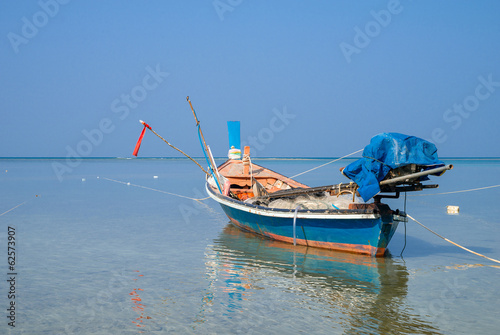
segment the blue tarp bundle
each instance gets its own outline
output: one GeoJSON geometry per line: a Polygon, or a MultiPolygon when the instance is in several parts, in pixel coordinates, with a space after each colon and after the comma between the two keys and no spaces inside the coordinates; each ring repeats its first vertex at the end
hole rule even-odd
{"type": "Polygon", "coordinates": [[[355,182],[359,187],[358,191],[365,202],[380,192],[379,182],[384,179],[391,169],[393,169],[411,164],[415,164],[431,168],[445,165],[438,160],[437,149],[434,144],[416,137],[397,133],[383,133],[373,137],[370,142],[364,149],[362,158],[350,164],[343,170],[343,174],[355,182]]]}

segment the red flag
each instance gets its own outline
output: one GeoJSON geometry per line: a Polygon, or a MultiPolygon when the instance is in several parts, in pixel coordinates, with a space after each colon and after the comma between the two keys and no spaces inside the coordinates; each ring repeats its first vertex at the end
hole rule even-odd
{"type": "Polygon", "coordinates": [[[134,150],[133,153],[134,156],[137,156],[138,153],[141,145],[142,140],[144,136],[146,128],[146,125],[144,125],[144,127],[141,133],[134,150]]]}

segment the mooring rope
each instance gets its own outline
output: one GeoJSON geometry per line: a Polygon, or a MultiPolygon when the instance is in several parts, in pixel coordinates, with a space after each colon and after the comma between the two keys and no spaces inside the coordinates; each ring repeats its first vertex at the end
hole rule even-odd
{"type": "Polygon", "coordinates": [[[295,209],[294,213],[293,224],[293,245],[296,246],[296,225],[297,215],[298,211],[301,206],[300,203],[295,209]]]}
{"type": "Polygon", "coordinates": [[[15,209],[25,204],[26,202],[26,201],[24,202],[19,204],[12,208],[1,214],[0,215],[1,216],[2,216],[15,209]]]}
{"type": "Polygon", "coordinates": [[[439,193],[424,194],[408,195],[411,196],[423,196],[442,195],[458,193],[461,193],[475,191],[493,188],[500,187],[500,183],[499,185],[496,185],[478,188],[464,190],[454,191],[439,193]]]}
{"type": "Polygon", "coordinates": [[[158,192],[187,199],[197,201],[201,201],[209,199],[210,197],[203,198],[199,199],[189,197],[165,191],[152,188],[140,185],[134,184],[127,182],[117,180],[104,177],[101,178],[103,179],[114,182],[123,184],[128,186],[132,186],[141,188],[158,192]]]}
{"type": "MultiPolygon", "coordinates": [[[[407,244],[407,224],[406,226],[407,221],[405,218],[404,223],[404,245],[402,250],[400,254],[400,257],[402,257],[402,256],[407,244]]],[[[407,192],[405,192],[404,205],[404,213],[407,213],[407,192]]]]}
{"type": "Polygon", "coordinates": [[[360,152],[364,150],[365,149],[361,149],[354,152],[331,161],[316,167],[300,173],[295,175],[291,177],[292,179],[299,176],[312,171],[316,169],[320,168],[327,165],[338,161],[355,154],[360,152]]]}
{"type": "Polygon", "coordinates": [[[464,250],[476,255],[487,259],[497,263],[500,263],[500,261],[486,256],[471,250],[460,245],[444,237],[430,229],[408,214],[407,215],[407,216],[421,226],[437,236],[450,243],[464,250]]]}
{"type": "Polygon", "coordinates": [[[190,156],[180,149],[174,146],[166,140],[160,135],[153,130],[153,129],[149,127],[148,129],[152,132],[158,137],[162,140],[168,145],[174,149],[178,151],[188,158],[200,167],[200,169],[208,175],[210,174],[197,162],[190,156]]]}

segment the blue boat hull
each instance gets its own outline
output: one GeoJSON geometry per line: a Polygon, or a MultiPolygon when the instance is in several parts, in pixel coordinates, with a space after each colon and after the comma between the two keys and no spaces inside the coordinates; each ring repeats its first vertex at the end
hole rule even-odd
{"type": "Polygon", "coordinates": [[[242,229],[273,239],[290,243],[294,243],[294,236],[297,244],[315,247],[380,256],[384,255],[388,244],[397,228],[399,222],[404,221],[403,217],[393,213],[386,205],[381,205],[381,209],[367,210],[298,210],[295,228],[293,223],[295,210],[275,209],[249,204],[215,193],[211,188],[207,187],[208,194],[221,205],[223,210],[233,224],[242,229]]]}

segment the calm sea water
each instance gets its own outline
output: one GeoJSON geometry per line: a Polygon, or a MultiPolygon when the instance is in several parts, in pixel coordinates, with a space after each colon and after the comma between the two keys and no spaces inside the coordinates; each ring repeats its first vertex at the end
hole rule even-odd
{"type": "MultiPolygon", "coordinates": [[[[53,171],[54,163],[66,164],[61,160],[4,160],[0,161],[0,214],[22,203],[19,207],[0,216],[0,260],[2,275],[0,290],[0,334],[238,334],[299,334],[497,334],[499,329],[500,265],[464,251],[442,240],[411,221],[399,227],[389,247],[390,255],[379,259],[278,243],[242,232],[230,226],[219,205],[210,199],[198,202],[157,191],[169,192],[193,198],[205,198],[203,175],[196,165],[185,159],[118,159],[86,160],[74,165],[61,182],[53,171]],[[16,229],[15,299],[9,299],[7,244],[9,226],[16,229]],[[9,303],[15,301],[15,329],[8,325],[9,303]]],[[[456,167],[436,180],[441,188],[420,193],[429,196],[407,196],[407,212],[424,224],[450,239],[489,257],[500,259],[500,188],[444,195],[428,195],[500,184],[500,160],[446,160],[456,167]],[[460,205],[460,215],[447,215],[446,205],[460,205]]],[[[325,185],[347,180],[337,171],[351,161],[345,160],[301,176],[297,180],[312,186],[325,185]]],[[[260,164],[287,175],[293,175],[324,163],[328,160],[255,160],[260,164]]],[[[388,201],[393,209],[404,207],[404,200],[388,201]]]]}

